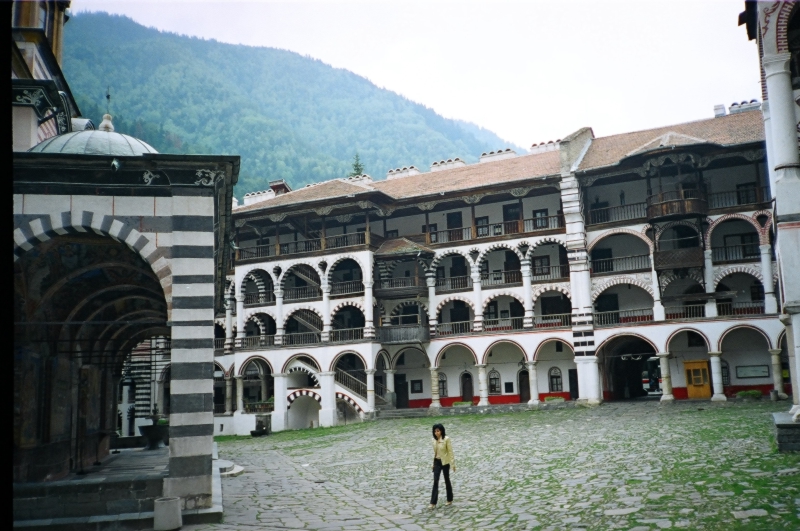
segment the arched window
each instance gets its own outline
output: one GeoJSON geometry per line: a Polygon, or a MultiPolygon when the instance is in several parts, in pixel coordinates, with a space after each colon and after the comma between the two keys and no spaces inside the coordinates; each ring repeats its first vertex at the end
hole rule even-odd
{"type": "Polygon", "coordinates": [[[548,374],[549,378],[549,392],[563,392],[563,383],[561,369],[554,367],[550,369],[548,374]]]}
{"type": "Polygon", "coordinates": [[[488,374],[489,386],[489,394],[501,394],[500,375],[498,371],[493,370],[488,374]]]}
{"type": "Polygon", "coordinates": [[[447,386],[447,376],[442,372],[438,372],[439,395],[441,397],[448,397],[447,386]]]}
{"type": "Polygon", "coordinates": [[[260,374],[256,363],[250,363],[246,369],[244,375],[244,379],[248,381],[255,380],[260,380],[260,374]]]}

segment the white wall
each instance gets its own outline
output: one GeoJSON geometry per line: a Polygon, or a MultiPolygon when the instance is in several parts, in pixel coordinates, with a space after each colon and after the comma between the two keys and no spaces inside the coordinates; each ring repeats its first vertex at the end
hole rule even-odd
{"type": "Polygon", "coordinates": [[[654,305],[654,301],[648,292],[637,286],[631,285],[629,290],[627,284],[621,284],[612,287],[602,292],[602,294],[615,294],[618,296],[619,310],[652,309],[654,305]]]}
{"type": "Polygon", "coordinates": [[[600,249],[611,249],[611,254],[612,258],[645,255],[649,255],[649,248],[645,242],[635,236],[623,234],[617,234],[601,239],[598,243],[593,246],[593,250],[600,249]]]}
{"type": "MultiPolygon", "coordinates": [[[[289,409],[288,416],[289,429],[297,429],[310,428],[313,421],[313,427],[319,427],[319,412],[321,408],[319,403],[313,398],[306,396],[300,396],[293,401],[289,409]]],[[[254,419],[252,424],[255,425],[254,419]]]]}
{"type": "Polygon", "coordinates": [[[722,360],[727,361],[729,366],[730,385],[759,385],[772,384],[772,371],[771,358],[766,341],[758,332],[745,329],[738,329],[726,334],[722,344],[722,360]],[[763,378],[737,378],[736,373],[736,366],[762,365],[767,367],[768,375],[763,378]]]}
{"type": "MultiPolygon", "coordinates": [[[[625,196],[625,204],[628,205],[645,201],[647,196],[646,181],[643,177],[642,179],[623,183],[604,185],[599,184],[589,187],[585,200],[588,204],[584,206],[591,208],[597,198],[601,202],[607,202],[609,207],[613,207],[620,206],[620,192],[624,190],[625,196]]],[[[657,186],[654,181],[653,188],[657,186]]]]}
{"type": "MultiPolygon", "coordinates": [[[[703,175],[707,185],[707,193],[713,193],[735,191],[738,184],[754,183],[758,181],[754,163],[745,163],[744,165],[721,169],[704,170],[703,175]]],[[[762,183],[766,184],[767,180],[766,177],[767,171],[765,166],[762,162],[760,171],[762,178],[762,183]]]]}

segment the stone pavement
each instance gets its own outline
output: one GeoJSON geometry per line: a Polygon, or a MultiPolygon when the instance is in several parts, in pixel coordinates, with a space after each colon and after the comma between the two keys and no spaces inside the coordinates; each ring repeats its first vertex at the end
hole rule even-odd
{"type": "Polygon", "coordinates": [[[657,402],[606,403],[600,407],[485,415],[379,421],[334,428],[284,432],[268,437],[219,441],[219,455],[245,467],[244,475],[223,479],[224,524],[183,526],[186,530],[247,529],[378,530],[387,529],[504,530],[621,529],[641,531],[673,528],[713,530],[751,529],[755,530],[800,529],[800,454],[778,454],[770,412],[785,410],[788,403],[718,403],[685,401],[663,405],[657,402]],[[452,477],[456,499],[453,506],[427,510],[432,479],[431,425],[441,420],[453,442],[458,469],[452,477]]]}

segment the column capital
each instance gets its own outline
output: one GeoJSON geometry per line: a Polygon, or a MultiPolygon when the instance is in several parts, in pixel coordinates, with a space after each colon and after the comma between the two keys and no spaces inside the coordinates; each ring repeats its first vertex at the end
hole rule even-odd
{"type": "Polygon", "coordinates": [[[281,289],[276,289],[274,292],[276,298],[280,298],[282,299],[284,295],[284,291],[281,289]]]}
{"type": "Polygon", "coordinates": [[[536,367],[538,363],[537,359],[532,361],[527,359],[525,363],[529,368],[536,367]]]}
{"type": "Polygon", "coordinates": [[[715,351],[709,351],[708,353],[710,357],[722,357],[720,356],[724,353],[715,351]]]}
{"type": "Polygon", "coordinates": [[[437,366],[435,367],[430,367],[430,372],[438,372],[439,367],[437,366]]]}
{"type": "Polygon", "coordinates": [[[759,248],[762,254],[766,254],[771,252],[772,247],[771,244],[767,243],[768,244],[763,244],[759,245],[759,248]]]}
{"type": "Polygon", "coordinates": [[[783,350],[784,349],[768,349],[768,351],[771,355],[775,356],[779,356],[782,354],[783,350]]]}
{"type": "Polygon", "coordinates": [[[374,375],[376,373],[376,369],[366,369],[365,372],[368,375],[374,375]]]}
{"type": "Polygon", "coordinates": [[[242,381],[244,377],[243,375],[235,375],[234,377],[237,382],[240,381],[242,381]]]}
{"type": "Polygon", "coordinates": [[[773,75],[785,73],[790,74],[790,68],[789,64],[791,57],[791,53],[787,52],[786,53],[776,54],[765,54],[762,59],[762,65],[764,69],[766,79],[773,75]]]}
{"type": "Polygon", "coordinates": [[[332,377],[336,375],[335,371],[326,371],[324,372],[319,372],[318,375],[321,376],[332,377]]]}
{"type": "Polygon", "coordinates": [[[704,257],[709,260],[711,260],[713,255],[712,251],[711,249],[708,249],[704,250],[704,257]]]}
{"type": "Polygon", "coordinates": [[[242,294],[237,294],[235,297],[236,302],[239,303],[244,303],[244,295],[242,294]]]}
{"type": "Polygon", "coordinates": [[[362,280],[362,282],[365,288],[372,288],[374,285],[374,281],[372,280],[362,280]]]}
{"type": "Polygon", "coordinates": [[[395,369],[385,369],[384,372],[386,374],[394,374],[398,371],[395,369]]]}
{"type": "Polygon", "coordinates": [[[226,375],[225,374],[224,379],[226,382],[231,382],[233,377],[230,375],[226,375]]]}
{"type": "Polygon", "coordinates": [[[656,354],[657,357],[662,358],[669,358],[671,354],[670,352],[660,352],[656,354]]]}
{"type": "Polygon", "coordinates": [[[481,369],[485,369],[487,366],[487,364],[476,364],[475,367],[481,369]]]}

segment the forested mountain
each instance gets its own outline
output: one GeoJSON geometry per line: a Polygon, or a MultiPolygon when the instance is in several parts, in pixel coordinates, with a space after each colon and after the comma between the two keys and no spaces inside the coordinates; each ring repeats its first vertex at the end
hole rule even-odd
{"type": "Polygon", "coordinates": [[[382,88],[355,74],[285,50],[228,44],[163,32],[137,24],[129,18],[99,13],[84,13],[73,16],[65,27],[63,70],[84,116],[98,123],[106,109],[106,88],[110,87],[112,113],[116,130],[142,139],[164,153],[213,154],[241,154],[242,160],[237,195],[266,188],[269,180],[286,179],[294,189],[311,182],[346,176],[350,172],[354,155],[358,153],[367,173],[380,180],[388,169],[412,164],[424,170],[434,161],[458,156],[471,163],[477,160],[481,152],[510,147],[520,152],[518,148],[474,124],[443,118],[430,109],[382,88]]]}

